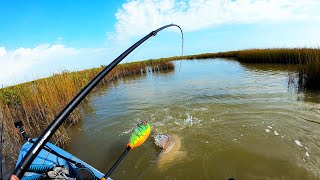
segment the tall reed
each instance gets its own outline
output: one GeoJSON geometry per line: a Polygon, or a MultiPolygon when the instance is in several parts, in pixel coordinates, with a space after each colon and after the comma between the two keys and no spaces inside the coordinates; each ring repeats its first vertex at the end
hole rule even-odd
{"type": "Polygon", "coordinates": [[[202,54],[183,56],[165,58],[163,59],[169,60],[192,59],[197,59],[220,58],[233,58],[241,62],[246,63],[263,63],[286,64],[291,64],[298,65],[299,77],[299,87],[302,88],[316,89],[320,89],[320,48],[272,48],[270,49],[253,49],[223,52],[202,54]]]}
{"type": "Polygon", "coordinates": [[[236,57],[240,62],[251,63],[269,63],[294,64],[298,65],[299,76],[298,78],[299,88],[320,89],[320,49],[318,48],[314,49],[310,48],[296,48],[292,49],[282,48],[277,49],[257,49],[243,50],[238,52],[236,57]]]}
{"type": "MultiPolygon", "coordinates": [[[[48,125],[75,95],[96,75],[101,71],[103,67],[75,72],[70,72],[66,71],[59,74],[55,74],[49,77],[13,86],[0,89],[0,109],[2,109],[4,114],[4,132],[5,142],[4,155],[9,162],[13,163],[16,159],[21,146],[23,142],[18,130],[14,126],[14,122],[20,120],[24,123],[26,133],[32,137],[37,137],[48,125]]],[[[127,76],[146,73],[147,67],[153,71],[162,71],[172,69],[174,69],[174,64],[166,60],[146,60],[148,61],[132,62],[133,63],[120,64],[107,75],[100,84],[105,84],[113,80],[127,76]]],[[[68,118],[64,125],[56,132],[51,140],[52,141],[60,146],[65,147],[69,140],[67,130],[68,126],[77,123],[80,119],[80,113],[78,107],[68,118]]]]}

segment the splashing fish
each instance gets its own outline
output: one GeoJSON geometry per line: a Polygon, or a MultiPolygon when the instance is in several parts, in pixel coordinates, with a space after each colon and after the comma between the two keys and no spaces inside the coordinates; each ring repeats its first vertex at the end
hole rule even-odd
{"type": "Polygon", "coordinates": [[[161,148],[161,150],[158,156],[158,163],[157,163],[159,168],[162,169],[165,167],[167,167],[175,162],[176,162],[182,159],[186,156],[186,152],[180,151],[181,145],[181,138],[179,137],[175,134],[170,135],[164,134],[157,134],[154,138],[154,143],[161,148]]]}

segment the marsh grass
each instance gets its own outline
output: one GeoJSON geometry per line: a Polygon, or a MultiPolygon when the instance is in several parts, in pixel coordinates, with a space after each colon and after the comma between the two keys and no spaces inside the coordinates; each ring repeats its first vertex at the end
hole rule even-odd
{"type": "MultiPolygon", "coordinates": [[[[0,89],[0,109],[2,109],[4,114],[4,135],[5,139],[4,154],[9,164],[15,162],[21,146],[23,142],[21,136],[18,131],[14,126],[14,122],[20,120],[23,122],[25,130],[30,137],[37,137],[77,93],[93,78],[105,67],[103,67],[75,72],[70,72],[66,71],[59,74],[55,74],[49,77],[13,86],[0,89]]],[[[105,77],[100,84],[105,84],[116,79],[128,76],[143,74],[149,69],[152,71],[163,71],[171,69],[174,69],[174,64],[167,60],[146,60],[148,61],[132,62],[133,63],[120,64],[105,77]]],[[[62,127],[61,126],[51,139],[51,141],[62,147],[65,147],[69,141],[68,133],[67,132],[68,126],[78,123],[80,116],[79,108],[76,108],[74,112],[70,115],[62,127]]]]}
{"type": "Polygon", "coordinates": [[[273,48],[271,49],[253,49],[234,51],[201,54],[175,57],[165,58],[166,60],[195,59],[221,58],[232,58],[237,60],[243,63],[264,63],[297,65],[298,72],[298,86],[300,90],[305,88],[310,89],[320,89],[320,48],[273,48]]]}
{"type": "Polygon", "coordinates": [[[299,89],[305,89],[303,88],[312,89],[320,89],[320,48],[311,49],[313,48],[296,48],[292,49],[282,48],[277,49],[255,49],[239,51],[236,58],[241,62],[250,63],[265,63],[288,64],[293,64],[297,65],[298,73],[298,85],[299,89]]]}

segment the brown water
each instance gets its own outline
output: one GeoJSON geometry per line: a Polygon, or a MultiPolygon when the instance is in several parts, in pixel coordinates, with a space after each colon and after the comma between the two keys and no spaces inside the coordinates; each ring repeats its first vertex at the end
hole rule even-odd
{"type": "Polygon", "coordinates": [[[185,152],[186,156],[176,159],[164,167],[157,166],[159,149],[153,142],[152,135],[142,146],[130,151],[112,175],[113,179],[227,179],[232,177],[236,179],[320,179],[320,91],[313,91],[298,92],[288,83],[289,79],[287,66],[277,65],[249,65],[230,60],[217,59],[213,60],[175,61],[175,70],[167,73],[150,73],[144,76],[126,78],[115,82],[106,87],[101,88],[90,96],[88,106],[82,109],[83,122],[72,128],[73,132],[72,141],[68,150],[72,153],[103,172],[107,171],[124,149],[130,135],[130,131],[137,121],[144,119],[150,121],[153,132],[176,134],[181,140],[181,151],[185,152]]]}

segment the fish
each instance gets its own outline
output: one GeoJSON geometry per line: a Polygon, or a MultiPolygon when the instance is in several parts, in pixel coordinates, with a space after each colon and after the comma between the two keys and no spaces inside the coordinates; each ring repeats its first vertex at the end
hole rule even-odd
{"type": "Polygon", "coordinates": [[[169,135],[167,134],[156,134],[154,138],[154,143],[161,148],[161,150],[158,155],[157,167],[158,165],[159,169],[162,169],[167,168],[186,157],[186,152],[180,150],[181,146],[181,139],[178,135],[174,134],[169,135]]]}

